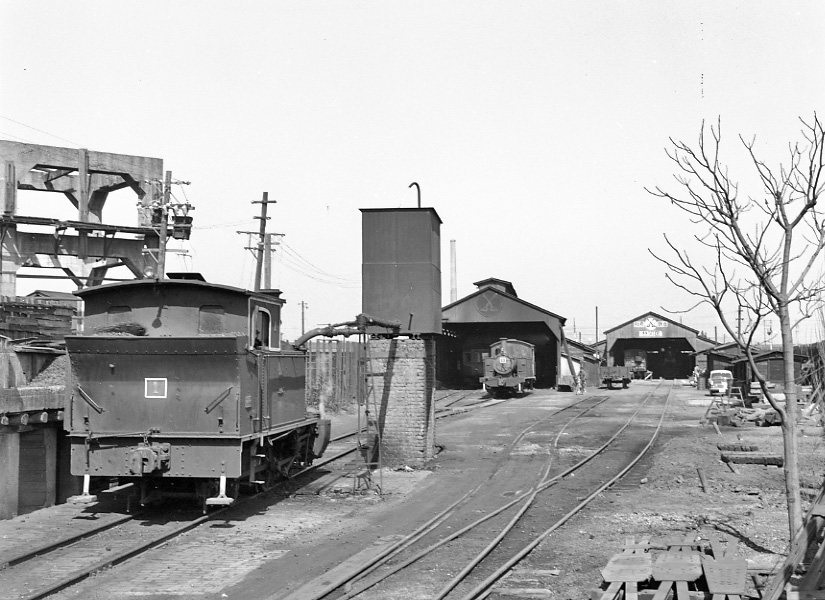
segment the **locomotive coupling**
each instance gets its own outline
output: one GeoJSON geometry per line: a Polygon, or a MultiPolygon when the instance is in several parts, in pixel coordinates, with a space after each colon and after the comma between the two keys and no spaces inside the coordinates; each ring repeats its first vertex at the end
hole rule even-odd
{"type": "Polygon", "coordinates": [[[132,475],[138,476],[151,474],[157,471],[164,471],[169,470],[171,446],[169,443],[154,443],[148,444],[142,443],[130,453],[129,462],[129,470],[132,475]]]}

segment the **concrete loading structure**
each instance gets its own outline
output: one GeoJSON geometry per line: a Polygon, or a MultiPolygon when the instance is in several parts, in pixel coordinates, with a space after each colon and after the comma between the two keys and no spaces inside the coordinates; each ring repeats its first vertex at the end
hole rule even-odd
{"type": "Polygon", "coordinates": [[[157,274],[165,236],[159,224],[153,224],[153,208],[163,201],[163,164],[162,159],[0,140],[0,251],[0,295],[3,299],[0,319],[0,518],[7,518],[59,502],[77,492],[76,479],[68,475],[66,445],[62,425],[65,384],[44,386],[32,385],[32,378],[62,351],[58,342],[77,325],[81,317],[76,300],[67,302],[52,292],[38,291],[31,299],[17,297],[17,278],[36,277],[23,270],[48,269],[61,275],[36,275],[41,278],[60,278],[72,281],[78,288],[98,285],[108,278],[109,270],[124,266],[130,275],[141,279],[150,267],[157,274]],[[19,213],[18,193],[41,192],[61,195],[77,209],[77,219],[65,220],[19,213]],[[103,211],[112,193],[122,189],[130,189],[138,202],[137,226],[110,225],[103,222],[103,211]]]}

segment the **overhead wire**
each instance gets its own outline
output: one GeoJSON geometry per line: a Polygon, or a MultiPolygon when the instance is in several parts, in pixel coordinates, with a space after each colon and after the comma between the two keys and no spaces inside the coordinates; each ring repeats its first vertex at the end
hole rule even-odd
{"type": "Polygon", "coordinates": [[[0,118],[44,134],[69,143],[78,147],[83,147],[83,145],[73,141],[56,135],[21,122],[6,116],[0,114],[0,118]]]}
{"type": "Polygon", "coordinates": [[[203,230],[208,229],[213,229],[235,227],[246,224],[251,224],[254,222],[253,219],[246,219],[237,221],[211,224],[203,225],[195,225],[195,222],[193,220],[193,229],[203,230]]]}
{"type": "Polygon", "coordinates": [[[36,143],[31,140],[24,138],[5,132],[0,132],[0,135],[10,138],[15,138],[15,139],[25,143],[36,143]]]}
{"type": "Polygon", "coordinates": [[[281,258],[285,264],[289,264],[298,269],[310,271],[316,276],[322,278],[347,284],[355,284],[359,281],[352,279],[338,276],[327,272],[319,268],[309,261],[288,245],[281,241],[279,245],[282,249],[281,258]]]}
{"type": "Polygon", "coordinates": [[[330,285],[340,288],[351,289],[356,289],[361,287],[361,284],[353,280],[351,283],[347,283],[340,281],[336,281],[328,279],[323,279],[313,275],[287,262],[280,262],[281,265],[298,274],[323,284],[330,285]]]}

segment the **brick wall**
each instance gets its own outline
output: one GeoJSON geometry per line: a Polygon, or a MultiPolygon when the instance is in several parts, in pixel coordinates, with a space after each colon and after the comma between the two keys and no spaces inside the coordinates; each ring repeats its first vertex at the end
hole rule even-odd
{"type": "Polygon", "coordinates": [[[382,437],[382,462],[384,466],[421,466],[434,456],[435,438],[434,399],[435,377],[435,342],[431,339],[396,339],[369,340],[367,373],[370,411],[374,414],[377,410],[379,427],[382,437]]]}

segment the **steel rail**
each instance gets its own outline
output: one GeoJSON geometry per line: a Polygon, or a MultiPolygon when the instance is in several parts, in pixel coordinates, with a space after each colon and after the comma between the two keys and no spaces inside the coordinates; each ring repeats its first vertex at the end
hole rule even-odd
{"type": "Polygon", "coordinates": [[[645,446],[630,463],[626,466],[615,476],[600,486],[550,527],[536,537],[483,581],[460,600],[475,600],[489,594],[493,585],[503,577],[513,566],[519,562],[537,547],[544,539],[578,513],[600,494],[627,474],[644,456],[656,441],[669,406],[672,388],[670,389],[665,401],[665,405],[656,428],[651,438],[645,446]]]}
{"type": "MultiPolygon", "coordinates": [[[[394,574],[421,559],[429,555],[435,550],[472,530],[529,497],[529,502],[518,512],[523,513],[530,505],[537,494],[554,485],[561,479],[579,468],[604,449],[606,445],[589,456],[557,475],[548,479],[545,472],[549,470],[550,464],[544,469],[545,474],[537,485],[491,512],[479,518],[475,521],[441,539],[395,566],[389,571],[373,582],[355,592],[346,594],[338,599],[340,600],[348,599],[355,596],[385,580],[394,574]]],[[[571,419],[568,424],[605,402],[609,398],[605,397],[592,406],[581,412],[571,419]]],[[[519,438],[532,428],[532,426],[523,431],[519,438]]],[[[578,405],[584,401],[583,400],[562,410],[578,405]]],[[[518,437],[511,446],[511,449],[518,442],[518,437]]],[[[558,412],[551,415],[557,416],[558,412]]],[[[610,439],[615,439],[618,434],[610,439]]],[[[516,525],[514,520],[511,525],[516,525]]]]}
{"type": "MultiPolygon", "coordinates": [[[[271,491],[270,488],[240,499],[230,506],[221,508],[186,523],[174,529],[131,548],[107,557],[49,584],[35,589],[20,600],[38,600],[60,591],[85,579],[100,570],[120,564],[203,524],[222,516],[227,512],[244,505],[271,491]]],[[[126,515],[100,527],[62,538],[56,542],[43,545],[4,561],[0,568],[15,566],[82,540],[93,537],[102,532],[137,518],[140,514],[126,515]]],[[[404,539],[408,542],[402,548],[391,548],[389,552],[396,550],[387,560],[418,540],[450,516],[454,510],[480,488],[481,484],[477,488],[469,492],[444,511],[429,521],[430,526],[417,536],[411,535],[404,539]]],[[[359,447],[355,446],[329,456],[293,474],[290,479],[295,478],[319,468],[357,451],[359,447]]],[[[498,404],[506,400],[482,401],[458,411],[448,411],[449,415],[438,415],[437,418],[498,404]]],[[[355,435],[359,432],[352,432],[336,437],[330,441],[338,441],[355,435]]],[[[586,399],[556,411],[552,416],[576,406],[586,399]]],[[[537,422],[519,435],[519,439],[534,426],[537,422]]],[[[511,445],[509,452],[519,440],[515,440],[511,445]]],[[[494,476],[494,471],[487,479],[494,476]]]]}
{"type": "Polygon", "coordinates": [[[116,518],[109,522],[82,532],[72,534],[59,539],[33,548],[3,561],[0,565],[0,571],[6,568],[14,566],[32,559],[36,557],[53,551],[72,544],[84,539],[95,535],[136,518],[140,514],[127,514],[116,518]]]}
{"type": "MultiPolygon", "coordinates": [[[[269,488],[236,501],[233,505],[221,508],[186,523],[169,531],[123,551],[109,556],[105,559],[86,566],[56,581],[36,589],[21,598],[21,600],[38,600],[62,590],[83,580],[101,570],[124,562],[201,525],[261,497],[273,489],[269,488]]],[[[114,526],[133,520],[139,515],[128,515],[119,522],[98,529],[90,533],[77,536],[70,542],[67,538],[56,543],[41,547],[23,556],[12,558],[15,566],[38,556],[43,555],[85,538],[90,538],[114,526]]],[[[290,479],[312,471],[356,451],[356,446],[325,458],[293,474],[290,479]]],[[[4,563],[9,565],[10,561],[4,563]]]]}
{"type": "MultiPolygon", "coordinates": [[[[353,583],[374,571],[435,528],[429,526],[433,519],[418,528],[391,546],[384,552],[373,558],[350,576],[349,580],[340,585],[317,594],[305,600],[320,600],[338,588],[344,587],[345,594],[340,599],[352,598],[420,559],[439,547],[460,536],[518,503],[532,492],[529,491],[520,495],[497,509],[422,550],[398,565],[394,566],[392,570],[370,584],[355,591],[351,590],[353,583]]],[[[603,397],[591,396],[574,402],[535,422],[520,432],[513,440],[507,450],[498,460],[495,468],[485,481],[491,480],[501,468],[504,462],[521,439],[531,430],[541,423],[594,398],[598,401],[592,406],[576,415],[574,420],[608,400],[608,396],[603,397]]],[[[449,514],[444,511],[439,516],[445,515],[441,522],[453,514],[461,502],[456,502],[448,508],[449,514]]],[[[481,484],[459,500],[468,498],[480,489],[481,484]]],[[[546,476],[551,464],[547,464],[543,471],[542,482],[546,481],[546,476]]],[[[545,487],[551,486],[554,482],[547,483],[545,487]]]]}
{"type": "MultiPolygon", "coordinates": [[[[118,564],[127,560],[223,514],[224,512],[243,505],[270,491],[271,488],[236,501],[232,506],[219,509],[186,524],[166,534],[148,541],[142,545],[109,557],[62,579],[57,582],[38,589],[26,596],[26,600],[34,600],[48,596],[80,581],[97,571],[118,564]]],[[[41,545],[3,561],[0,565],[0,570],[17,565],[96,535],[137,518],[141,514],[124,515],[98,527],[64,537],[56,541],[41,545]]],[[[295,478],[331,463],[357,451],[359,447],[355,446],[329,456],[293,474],[290,478],[295,478]]],[[[339,441],[358,435],[358,430],[330,439],[331,442],[339,441]]],[[[464,399],[465,395],[455,401],[464,399]]]]}
{"type": "MultiPolygon", "coordinates": [[[[472,390],[470,391],[466,391],[466,393],[461,394],[458,398],[450,400],[450,401],[444,404],[440,407],[442,410],[447,408],[460,401],[472,395],[476,390],[472,390]]],[[[442,402],[451,396],[453,394],[450,394],[436,401],[435,403],[442,402]]]]}
{"type": "MultiPolygon", "coordinates": [[[[494,542],[488,545],[462,572],[462,576],[466,576],[497,544],[518,521],[518,517],[526,511],[539,493],[552,486],[599,455],[634,421],[638,414],[650,400],[659,388],[651,391],[622,427],[604,444],[579,462],[551,478],[544,477],[534,488],[522,494],[490,513],[481,517],[472,523],[436,542],[395,566],[375,580],[357,590],[352,590],[352,585],[355,580],[360,579],[380,565],[364,569],[345,585],[345,594],[338,599],[345,600],[358,595],[380,583],[422,558],[429,555],[435,550],[473,529],[511,507],[528,498],[518,515],[511,520],[494,542]]],[[[461,581],[461,577],[456,577],[436,598],[443,598],[461,581]]],[[[566,424],[563,429],[571,423],[606,400],[605,398],[593,406],[579,413],[566,424]]],[[[311,600],[316,600],[324,597],[334,590],[330,590],[316,596],[311,600]]],[[[666,405],[660,418],[659,428],[667,409],[666,405]]],[[[566,410],[583,402],[583,400],[561,410],[566,410]]],[[[617,480],[631,467],[629,467],[614,479],[617,480]]],[[[645,450],[654,442],[655,435],[645,450]]],[[[529,431],[538,422],[523,432],[529,431]]],[[[558,416],[559,411],[550,416],[558,416]]],[[[642,454],[635,461],[641,460],[642,454]]],[[[518,437],[513,444],[517,443],[518,437]]]]}
{"type": "MultiPolygon", "coordinates": [[[[348,592],[341,598],[349,598],[362,592],[373,585],[368,586],[350,594],[353,583],[369,574],[399,554],[453,515],[460,505],[477,493],[486,481],[490,481],[498,472],[519,441],[532,429],[540,423],[586,401],[582,399],[532,424],[519,433],[514,439],[502,457],[498,460],[495,468],[482,483],[468,492],[441,513],[403,538],[366,564],[344,584],[344,591],[348,592]]],[[[530,492],[523,494],[475,522],[459,530],[448,537],[430,546],[393,568],[391,572],[383,577],[377,583],[428,554],[433,550],[472,529],[482,522],[486,521],[522,500],[530,492]]],[[[591,410],[608,399],[606,397],[581,413],[577,417],[591,410]]],[[[546,476],[552,463],[548,463],[543,470],[546,476]]],[[[321,595],[315,596],[315,599],[324,597],[334,590],[330,590],[321,595]]]]}

